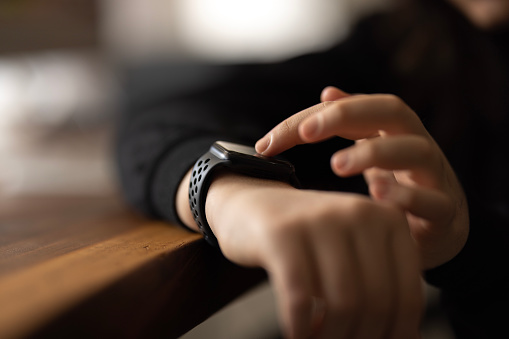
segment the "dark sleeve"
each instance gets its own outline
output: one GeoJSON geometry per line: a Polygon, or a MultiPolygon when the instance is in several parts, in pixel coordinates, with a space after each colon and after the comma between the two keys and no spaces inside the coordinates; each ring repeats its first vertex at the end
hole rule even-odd
{"type": "Polygon", "coordinates": [[[509,250],[508,246],[509,242],[509,203],[489,204],[474,198],[470,203],[470,233],[466,244],[462,251],[448,263],[426,272],[425,277],[428,282],[440,288],[441,292],[442,303],[450,319],[452,327],[457,338],[492,338],[497,337],[502,333],[507,333],[506,322],[508,314],[507,305],[509,305],[509,250]]]}
{"type": "Polygon", "coordinates": [[[174,197],[181,179],[197,158],[204,153],[213,141],[220,139],[250,142],[263,131],[254,118],[245,113],[244,108],[249,109],[249,103],[239,103],[239,96],[244,97],[248,88],[241,89],[237,87],[235,78],[241,73],[240,67],[235,67],[188,64],[171,65],[167,64],[155,64],[126,72],[125,100],[117,137],[117,160],[120,182],[128,202],[150,216],[178,222],[178,218],[174,209],[174,197]]]}
{"type": "MultiPolygon", "coordinates": [[[[148,215],[174,222],[179,222],[174,206],[175,195],[182,177],[198,157],[204,153],[214,140],[224,140],[252,144],[277,124],[294,113],[318,103],[321,90],[328,85],[333,85],[354,93],[387,91],[388,80],[382,58],[372,50],[373,45],[370,41],[372,32],[371,24],[361,23],[348,40],[327,51],[298,57],[281,63],[241,65],[210,65],[186,63],[173,64],[155,63],[127,71],[124,89],[124,106],[118,129],[116,147],[117,163],[121,187],[128,202],[148,215]]],[[[318,145],[300,147],[285,154],[295,164],[299,178],[308,187],[327,189],[356,190],[360,180],[354,179],[355,184],[345,184],[330,171],[329,159],[333,152],[351,143],[338,138],[318,145]],[[318,178],[322,181],[316,185],[313,181],[318,178]]]]}
{"type": "Polygon", "coordinates": [[[148,69],[139,70],[130,75],[130,81],[127,85],[125,106],[117,135],[117,160],[120,183],[128,202],[146,214],[173,222],[179,222],[174,206],[174,198],[181,179],[197,158],[206,151],[215,139],[252,144],[284,118],[318,101],[320,86],[308,91],[310,84],[309,79],[296,80],[284,74],[291,66],[285,68],[278,65],[247,65],[227,66],[190,64],[168,65],[151,65],[148,69]]]}

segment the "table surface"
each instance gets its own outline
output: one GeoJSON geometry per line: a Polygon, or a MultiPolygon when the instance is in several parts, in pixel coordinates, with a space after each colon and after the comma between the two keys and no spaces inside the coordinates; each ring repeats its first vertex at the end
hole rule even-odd
{"type": "Polygon", "coordinates": [[[241,268],[229,262],[202,240],[201,236],[167,223],[145,219],[129,210],[119,197],[113,196],[85,197],[13,198],[0,198],[0,338],[51,337],[120,337],[128,338],[153,337],[173,338],[185,333],[226,304],[265,278],[265,273],[260,270],[241,268]]]}

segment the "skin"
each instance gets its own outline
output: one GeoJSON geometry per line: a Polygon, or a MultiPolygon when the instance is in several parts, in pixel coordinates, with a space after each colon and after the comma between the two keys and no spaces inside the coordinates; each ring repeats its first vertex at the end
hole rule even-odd
{"type": "Polygon", "coordinates": [[[494,30],[506,26],[509,21],[509,0],[448,0],[454,5],[475,25],[480,28],[486,30],[494,30]]]}
{"type": "MultiPolygon", "coordinates": [[[[225,256],[240,265],[266,268],[276,293],[281,326],[286,338],[417,338],[423,303],[420,274],[421,270],[435,267],[449,261],[461,251],[468,237],[469,227],[467,201],[454,172],[439,147],[423,126],[416,114],[400,99],[392,95],[350,95],[334,87],[326,87],[321,94],[322,103],[295,114],[278,125],[256,144],[257,151],[271,157],[298,144],[316,142],[336,135],[356,140],[355,146],[337,152],[331,156],[331,167],[338,176],[350,176],[362,172],[369,186],[371,197],[335,192],[299,190],[280,182],[245,177],[225,171],[214,178],[206,200],[206,216],[225,256]]],[[[479,28],[489,30],[501,27],[509,23],[509,0],[449,0],[479,28]]],[[[198,231],[188,205],[187,190],[190,173],[183,178],[177,194],[176,207],[180,218],[188,226],[198,231]]]]}
{"type": "Polygon", "coordinates": [[[400,207],[407,212],[407,219],[411,234],[419,250],[423,269],[433,268],[450,260],[462,249],[468,236],[468,211],[466,199],[454,172],[439,147],[423,126],[417,115],[398,97],[391,95],[349,95],[334,87],[328,87],[322,93],[323,103],[298,113],[279,124],[256,144],[257,152],[269,156],[273,156],[298,144],[318,142],[334,136],[338,136],[358,141],[354,146],[336,152],[331,159],[331,167],[337,175],[345,177],[363,173],[374,200],[390,202],[400,207]]]}
{"type": "MultiPolygon", "coordinates": [[[[337,192],[298,190],[284,183],[245,177],[226,172],[215,178],[209,190],[206,205],[206,216],[225,256],[239,265],[263,267],[268,273],[276,292],[281,326],[287,338],[417,338],[423,303],[420,272],[423,266],[416,243],[409,232],[410,228],[405,211],[390,200],[374,200],[364,196],[337,192]]],[[[335,103],[318,105],[298,113],[273,129],[266,138],[272,141],[265,154],[273,155],[296,144],[300,121],[304,118],[325,112],[324,108],[333,107],[335,103]]],[[[196,229],[187,202],[187,185],[188,179],[184,179],[178,193],[178,212],[184,222],[196,229]]],[[[419,121],[410,119],[403,124],[379,121],[390,130],[422,126],[419,121]]],[[[336,103],[342,103],[345,99],[341,91],[336,90],[341,96],[336,103]]],[[[328,94],[324,93],[324,99],[330,99],[328,94]]],[[[366,133],[374,134],[372,128],[366,133]]]]}
{"type": "MultiPolygon", "coordinates": [[[[276,292],[281,326],[287,338],[417,338],[423,303],[418,254],[409,233],[405,215],[402,210],[388,203],[379,203],[361,195],[295,189],[284,183],[247,177],[225,172],[215,178],[209,190],[206,205],[207,219],[226,257],[240,265],[262,267],[266,269],[276,292]]],[[[181,212],[189,226],[195,227],[188,209],[183,203],[181,212]]],[[[179,194],[186,190],[183,186],[179,194]]]]}

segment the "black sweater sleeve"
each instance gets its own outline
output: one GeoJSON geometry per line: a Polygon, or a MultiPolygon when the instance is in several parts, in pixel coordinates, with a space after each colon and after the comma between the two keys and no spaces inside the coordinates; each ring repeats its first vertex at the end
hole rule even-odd
{"type": "Polygon", "coordinates": [[[425,277],[428,282],[440,288],[443,306],[451,322],[454,331],[457,338],[492,338],[499,337],[501,333],[507,333],[506,324],[508,314],[509,292],[508,248],[509,238],[509,205],[505,203],[487,203],[474,198],[470,203],[470,232],[466,245],[460,253],[450,261],[434,269],[425,272],[425,277]]]}
{"type": "MultiPolygon", "coordinates": [[[[317,102],[309,99],[312,95],[307,94],[308,100],[303,95],[303,88],[294,91],[291,80],[287,83],[277,79],[290,80],[276,75],[277,66],[266,65],[221,66],[189,64],[156,66],[160,73],[156,76],[170,78],[148,93],[143,93],[143,76],[133,76],[134,82],[126,91],[129,95],[119,128],[117,143],[117,160],[121,183],[127,200],[138,209],[151,216],[174,222],[179,222],[174,207],[174,197],[181,179],[197,158],[216,140],[233,141],[252,144],[278,122],[293,113],[317,102]]],[[[319,89],[315,89],[314,97],[318,97],[319,89]]],[[[150,77],[149,85],[155,79],[150,77]]]]}
{"type": "MultiPolygon", "coordinates": [[[[273,64],[229,65],[212,65],[185,63],[173,64],[154,64],[128,72],[125,90],[125,105],[117,135],[117,161],[121,186],[129,203],[146,214],[173,222],[179,222],[174,206],[174,198],[181,179],[197,158],[204,153],[214,140],[234,141],[252,144],[285,118],[305,108],[318,103],[321,90],[327,85],[334,85],[353,92],[380,91],[381,78],[386,84],[386,80],[381,74],[381,60],[370,50],[372,46],[366,37],[368,30],[359,29],[349,40],[325,53],[316,53],[273,64]]],[[[295,161],[299,177],[306,184],[306,177],[312,182],[317,173],[325,173],[329,187],[324,184],[312,187],[333,189],[338,180],[329,168],[329,159],[333,151],[350,144],[343,140],[334,140],[319,147],[300,147],[298,152],[291,151],[286,155],[295,161]],[[321,166],[309,166],[318,161],[321,166]]],[[[357,184],[340,186],[352,191],[357,184]]]]}

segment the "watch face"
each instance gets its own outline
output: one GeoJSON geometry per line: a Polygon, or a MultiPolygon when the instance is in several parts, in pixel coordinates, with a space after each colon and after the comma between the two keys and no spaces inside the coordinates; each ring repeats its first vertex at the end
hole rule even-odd
{"type": "Polygon", "coordinates": [[[216,141],[211,149],[214,154],[221,159],[225,160],[228,159],[233,161],[246,163],[246,162],[259,164],[261,166],[280,167],[284,167],[288,169],[293,169],[293,166],[287,161],[273,157],[268,157],[258,154],[254,147],[223,141],[216,141]]]}
{"type": "Polygon", "coordinates": [[[238,172],[262,178],[281,180],[291,182],[293,186],[298,186],[298,181],[295,176],[295,169],[291,163],[278,157],[268,157],[258,154],[254,147],[222,141],[216,141],[210,149],[210,152],[223,161],[223,164],[229,162],[228,166],[238,172]]]}
{"type": "Polygon", "coordinates": [[[232,143],[230,142],[221,141],[217,141],[216,144],[220,146],[225,150],[228,152],[234,152],[247,155],[253,156],[257,156],[258,154],[255,149],[254,147],[232,143]]]}

